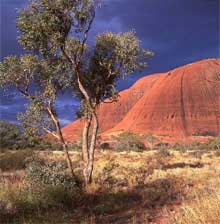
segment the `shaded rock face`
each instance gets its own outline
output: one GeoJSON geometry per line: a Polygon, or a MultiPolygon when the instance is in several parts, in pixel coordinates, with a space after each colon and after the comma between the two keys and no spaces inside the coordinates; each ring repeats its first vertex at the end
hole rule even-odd
{"type": "MultiPolygon", "coordinates": [[[[180,137],[186,137],[198,133],[209,133],[216,134],[220,133],[220,59],[207,59],[187,65],[178,68],[166,73],[147,76],[139,80],[130,88],[121,92],[118,102],[110,104],[101,104],[98,113],[100,124],[100,133],[111,133],[121,131],[130,131],[145,134],[150,133],[163,136],[180,137]]],[[[78,120],[63,128],[64,136],[68,141],[72,141],[80,137],[84,121],[78,120]]]]}

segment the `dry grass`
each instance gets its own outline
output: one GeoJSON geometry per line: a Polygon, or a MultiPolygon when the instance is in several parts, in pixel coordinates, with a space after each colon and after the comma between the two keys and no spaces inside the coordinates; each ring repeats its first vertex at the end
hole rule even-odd
{"type": "MultiPolygon", "coordinates": [[[[45,210],[41,210],[39,201],[38,211],[32,214],[25,213],[25,209],[21,207],[16,210],[14,205],[16,201],[27,201],[26,195],[22,194],[23,179],[21,173],[15,173],[14,177],[0,178],[1,185],[0,190],[0,206],[3,201],[9,214],[13,214],[16,218],[16,223],[70,223],[93,224],[97,223],[134,224],[142,223],[175,224],[214,224],[220,223],[220,214],[219,210],[220,198],[220,157],[216,155],[216,152],[208,149],[199,154],[188,151],[183,152],[172,150],[168,153],[164,151],[124,152],[102,151],[97,151],[95,159],[94,178],[93,184],[80,195],[81,198],[74,208],[67,210],[54,210],[53,206],[45,210]]],[[[47,160],[64,161],[64,156],[62,152],[42,152],[34,152],[47,160]]],[[[81,176],[82,165],[80,161],[81,156],[79,152],[71,152],[71,154],[76,172],[81,176]]],[[[33,204],[28,203],[29,208],[33,208],[33,204]]],[[[15,221],[11,216],[10,222],[15,221]]]]}
{"type": "Polygon", "coordinates": [[[199,195],[197,195],[193,201],[189,203],[183,203],[178,211],[178,213],[174,216],[173,221],[173,223],[178,224],[219,224],[220,222],[220,211],[219,207],[220,199],[219,192],[215,192],[207,196],[199,195]]]}

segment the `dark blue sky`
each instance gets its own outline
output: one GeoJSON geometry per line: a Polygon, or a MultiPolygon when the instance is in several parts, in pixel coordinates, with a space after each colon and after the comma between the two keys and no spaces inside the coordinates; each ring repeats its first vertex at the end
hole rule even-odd
{"type": "MultiPolygon", "coordinates": [[[[129,86],[142,76],[149,74],[168,71],[173,68],[205,58],[216,58],[220,56],[219,10],[219,0],[103,0],[103,4],[102,8],[98,10],[95,22],[94,21],[90,42],[97,33],[106,31],[121,32],[128,31],[132,29],[136,30],[137,36],[142,40],[142,46],[155,52],[155,56],[148,62],[149,65],[147,69],[141,73],[131,75],[128,79],[124,80],[119,83],[119,88],[123,89],[129,86]]],[[[16,19],[16,10],[25,6],[28,0],[0,0],[1,4],[1,18],[0,22],[1,32],[1,53],[0,57],[1,61],[6,55],[16,54],[18,55],[23,53],[17,42],[16,19]]],[[[6,98],[1,96],[1,119],[4,120],[16,121],[16,112],[24,110],[24,102],[21,97],[17,96],[6,98]]],[[[74,119],[74,110],[77,106],[77,102],[72,102],[69,97],[66,95],[61,97],[57,105],[59,112],[62,124],[65,124],[74,119]]]]}

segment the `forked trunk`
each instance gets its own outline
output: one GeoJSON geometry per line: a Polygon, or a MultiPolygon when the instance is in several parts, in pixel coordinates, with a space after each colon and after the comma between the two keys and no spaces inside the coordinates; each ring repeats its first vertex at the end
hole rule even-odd
{"type": "Polygon", "coordinates": [[[93,168],[94,160],[94,155],[96,142],[98,130],[98,120],[96,112],[94,112],[93,111],[92,116],[93,125],[91,133],[91,139],[89,143],[89,130],[90,128],[91,120],[88,120],[85,124],[84,128],[85,134],[87,130],[87,135],[83,135],[84,139],[82,140],[86,142],[83,142],[83,150],[87,149],[86,154],[87,152],[85,159],[86,157],[86,160],[84,162],[84,168],[83,173],[86,186],[87,185],[91,183],[92,179],[93,168]],[[88,161],[87,159],[88,158],[88,161]]]}

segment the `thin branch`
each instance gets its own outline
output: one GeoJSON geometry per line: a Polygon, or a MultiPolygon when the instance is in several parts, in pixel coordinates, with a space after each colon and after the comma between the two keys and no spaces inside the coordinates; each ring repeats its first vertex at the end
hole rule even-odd
{"type": "Polygon", "coordinates": [[[37,98],[32,95],[30,95],[28,91],[28,87],[25,88],[25,90],[23,90],[18,86],[16,86],[17,90],[22,94],[29,99],[34,100],[37,98]]]}
{"type": "Polygon", "coordinates": [[[44,127],[43,126],[43,130],[47,132],[49,134],[51,134],[59,140],[58,134],[57,136],[53,131],[51,131],[49,130],[44,127]]]}
{"type": "Polygon", "coordinates": [[[85,49],[85,44],[88,38],[88,35],[90,30],[95,17],[95,11],[94,9],[93,14],[91,20],[90,20],[87,28],[84,33],[84,38],[81,45],[80,60],[79,59],[78,64],[80,64],[81,59],[85,49]]]}

